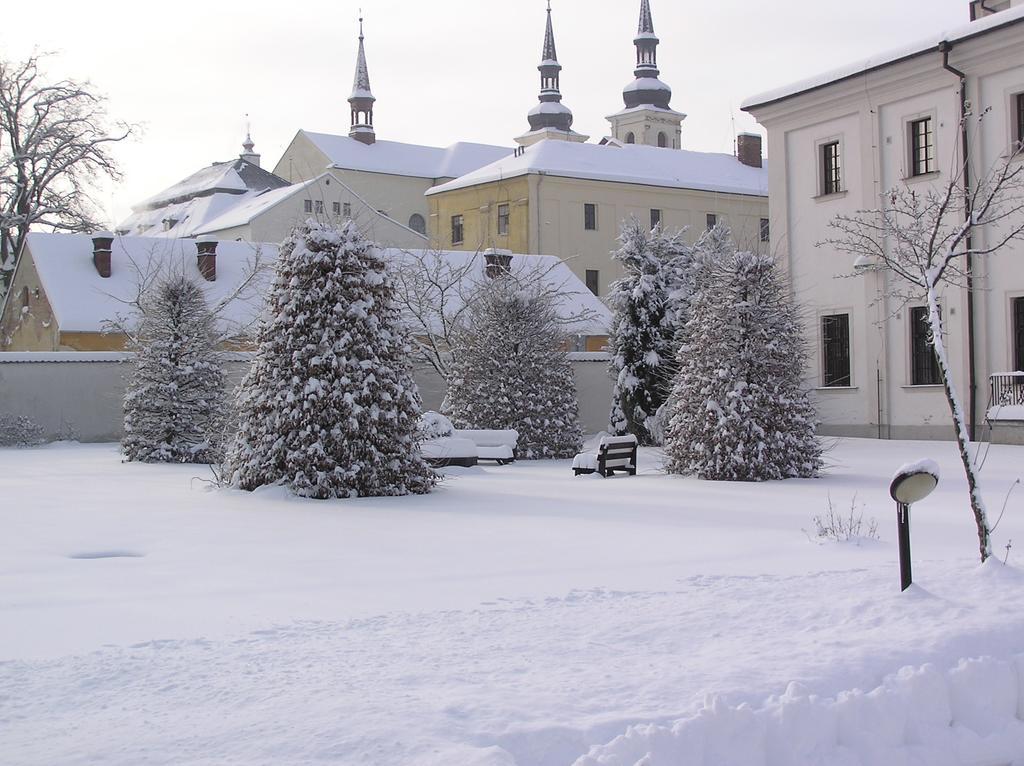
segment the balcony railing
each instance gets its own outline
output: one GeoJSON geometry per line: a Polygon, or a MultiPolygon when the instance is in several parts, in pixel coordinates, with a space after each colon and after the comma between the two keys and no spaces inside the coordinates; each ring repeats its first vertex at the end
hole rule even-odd
{"type": "Polygon", "coordinates": [[[991,393],[991,407],[1001,407],[1024,406],[1024,372],[995,374],[990,377],[991,393]]]}

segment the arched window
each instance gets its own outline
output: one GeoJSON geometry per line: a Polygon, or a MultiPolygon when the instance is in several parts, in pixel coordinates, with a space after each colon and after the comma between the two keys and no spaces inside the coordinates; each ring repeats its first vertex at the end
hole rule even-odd
{"type": "Polygon", "coordinates": [[[414,231],[422,235],[426,235],[426,225],[424,217],[418,213],[413,213],[409,220],[408,227],[414,231]]]}
{"type": "Polygon", "coordinates": [[[628,132],[625,137],[625,143],[630,144],[635,144],[635,137],[633,132],[628,132]]]}
{"type": "Polygon", "coordinates": [[[664,132],[659,132],[657,140],[657,145],[661,148],[665,148],[668,146],[667,137],[664,132]]]}

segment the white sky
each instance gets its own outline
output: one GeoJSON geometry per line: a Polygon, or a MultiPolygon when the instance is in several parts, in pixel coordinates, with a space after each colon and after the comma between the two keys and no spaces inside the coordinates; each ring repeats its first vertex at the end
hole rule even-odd
{"type": "MultiPolygon", "coordinates": [[[[527,130],[526,113],[537,101],[545,0],[305,0],[301,2],[178,0],[173,3],[49,0],[8,4],[0,30],[0,56],[20,59],[34,48],[60,53],[49,62],[50,74],[90,80],[109,97],[112,116],[145,126],[140,139],[116,149],[126,179],[101,197],[112,223],[124,217],[132,205],[209,163],[238,155],[248,112],[263,166],[271,169],[298,128],[347,134],[359,10],[362,6],[378,138],[443,146],[458,140],[512,145],[512,138],[527,130]]],[[[684,149],[731,152],[734,132],[761,128],[737,106],[746,97],[969,21],[966,0],[651,0],[663,80],[673,88],[672,107],[689,115],[683,126],[684,149]]],[[[596,139],[608,133],[604,117],[622,108],[621,90],[632,78],[639,0],[553,0],[553,19],[562,75],[563,102],[575,112],[574,129],[596,139]]]]}

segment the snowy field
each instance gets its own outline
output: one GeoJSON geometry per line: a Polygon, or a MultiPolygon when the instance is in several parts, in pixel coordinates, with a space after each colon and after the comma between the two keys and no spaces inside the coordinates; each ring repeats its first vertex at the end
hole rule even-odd
{"type": "MultiPolygon", "coordinates": [[[[430,496],[333,502],[300,501],[274,489],[253,494],[210,489],[197,467],[122,464],[115,445],[61,445],[0,453],[0,764],[76,764],[349,764],[451,766],[890,764],[1024,764],[1024,661],[1024,572],[1024,487],[1014,492],[994,539],[1000,562],[1010,538],[1009,566],[977,564],[977,540],[952,444],[842,440],[831,449],[825,478],[754,485],[711,483],[660,475],[657,452],[641,450],[639,477],[574,477],[566,461],[450,470],[448,480],[430,496]],[[937,459],[944,473],[937,492],[913,510],[915,587],[901,595],[888,479],[899,465],[924,456],[937,459]],[[880,542],[815,544],[807,537],[830,498],[840,512],[855,506],[879,522],[880,542]]],[[[1024,448],[995,446],[982,472],[995,517],[1012,482],[1024,474],[1024,448]]]]}

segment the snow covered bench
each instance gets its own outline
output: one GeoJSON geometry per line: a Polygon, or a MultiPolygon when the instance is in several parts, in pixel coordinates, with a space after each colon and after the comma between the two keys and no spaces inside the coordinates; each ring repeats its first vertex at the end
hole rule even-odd
{"type": "Polygon", "coordinates": [[[475,443],[477,447],[479,460],[493,460],[500,466],[514,461],[516,457],[515,451],[518,440],[518,432],[512,429],[504,430],[457,429],[453,430],[453,437],[461,439],[468,439],[475,443]]]}
{"type": "Polygon", "coordinates": [[[573,465],[574,475],[599,473],[603,477],[608,477],[616,471],[622,471],[632,475],[636,475],[637,456],[637,438],[633,435],[616,437],[610,436],[602,437],[598,444],[596,453],[580,453],[574,458],[573,465]]]}
{"type": "Polygon", "coordinates": [[[428,464],[434,467],[456,466],[469,467],[477,465],[479,457],[477,445],[470,439],[451,437],[441,437],[421,441],[421,452],[424,459],[428,464]]]}

